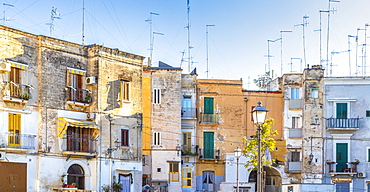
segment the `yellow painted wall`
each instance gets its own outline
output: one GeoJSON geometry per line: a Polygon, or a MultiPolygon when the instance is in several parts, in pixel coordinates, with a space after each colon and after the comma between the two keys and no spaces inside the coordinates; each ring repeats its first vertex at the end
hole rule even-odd
{"type": "Polygon", "coordinates": [[[142,138],[142,154],[150,156],[151,142],[152,137],[151,136],[151,72],[147,70],[144,69],[142,83],[143,83],[142,90],[142,95],[143,115],[143,119],[142,138]]]}

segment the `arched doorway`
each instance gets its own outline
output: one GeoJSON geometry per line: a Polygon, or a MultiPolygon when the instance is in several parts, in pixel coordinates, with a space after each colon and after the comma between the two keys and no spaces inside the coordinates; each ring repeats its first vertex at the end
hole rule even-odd
{"type": "MultiPolygon", "coordinates": [[[[279,192],[281,189],[282,180],[281,175],[276,169],[268,167],[264,166],[266,167],[263,167],[263,173],[262,177],[263,177],[262,189],[264,189],[264,192],[279,192]]],[[[251,172],[249,176],[249,182],[255,182],[257,186],[257,171],[255,170],[251,172]]]]}
{"type": "Polygon", "coordinates": [[[71,185],[74,184],[75,184],[76,188],[80,189],[84,189],[85,181],[85,177],[83,168],[79,165],[78,164],[74,164],[70,166],[67,172],[68,173],[67,178],[67,184],[71,185]]]}

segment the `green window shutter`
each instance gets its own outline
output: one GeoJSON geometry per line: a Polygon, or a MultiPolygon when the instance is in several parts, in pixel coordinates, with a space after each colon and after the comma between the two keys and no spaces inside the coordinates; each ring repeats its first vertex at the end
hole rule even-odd
{"type": "Polygon", "coordinates": [[[336,111],[336,115],[338,119],[346,119],[347,117],[347,103],[337,103],[336,105],[337,109],[336,111]]]}
{"type": "Polygon", "coordinates": [[[213,114],[214,112],[214,99],[212,98],[204,98],[204,114],[213,114]]]}
{"type": "Polygon", "coordinates": [[[204,132],[204,158],[212,158],[213,160],[214,156],[214,133],[212,132],[204,132]]]}
{"type": "Polygon", "coordinates": [[[336,146],[336,163],[337,163],[336,167],[336,171],[339,172],[343,172],[344,169],[347,168],[348,158],[348,144],[346,143],[337,143],[336,146]]]}
{"type": "Polygon", "coordinates": [[[368,149],[368,160],[366,161],[370,162],[370,149],[368,149]]]}

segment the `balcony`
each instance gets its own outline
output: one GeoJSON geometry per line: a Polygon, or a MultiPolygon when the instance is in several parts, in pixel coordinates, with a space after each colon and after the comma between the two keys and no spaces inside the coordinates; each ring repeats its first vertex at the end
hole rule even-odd
{"type": "Polygon", "coordinates": [[[181,111],[181,117],[188,118],[195,118],[196,116],[196,108],[182,108],[181,111]]]}
{"type": "Polygon", "coordinates": [[[31,92],[32,86],[28,85],[18,84],[11,81],[9,82],[4,82],[5,84],[3,93],[3,97],[4,101],[9,101],[26,103],[30,98],[31,100],[31,92]]]}
{"type": "Polygon", "coordinates": [[[203,159],[218,160],[220,159],[220,150],[218,149],[205,149],[199,148],[198,151],[199,159],[203,159]]]}
{"type": "Polygon", "coordinates": [[[291,99],[289,105],[289,109],[302,109],[302,99],[291,99]]]}
{"type": "Polygon", "coordinates": [[[343,119],[333,118],[329,118],[327,119],[326,120],[326,127],[329,131],[330,130],[355,131],[359,129],[359,118],[351,118],[343,119]]]}
{"type": "Polygon", "coordinates": [[[301,162],[288,162],[288,171],[291,172],[300,172],[301,170],[301,162]]]}
{"type": "Polygon", "coordinates": [[[92,101],[91,92],[90,90],[84,89],[76,88],[69,86],[70,87],[66,87],[67,101],[68,103],[72,104],[85,106],[89,106],[92,101]]]}
{"type": "Polygon", "coordinates": [[[36,146],[35,141],[36,143],[36,135],[26,134],[7,133],[9,132],[0,134],[0,148],[4,148],[8,150],[11,149],[31,150],[35,150],[36,146]]]}
{"type": "Polygon", "coordinates": [[[302,138],[302,129],[289,129],[289,138],[302,138]]]}
{"type": "Polygon", "coordinates": [[[78,134],[72,133],[74,134],[69,135],[68,134],[66,138],[63,138],[62,144],[62,148],[63,154],[68,155],[72,155],[82,156],[86,155],[87,156],[92,156],[89,154],[94,153],[96,153],[96,141],[88,138],[87,135],[78,134]]]}
{"type": "Polygon", "coordinates": [[[200,123],[218,123],[218,114],[205,114],[201,113],[200,116],[200,123]]]}

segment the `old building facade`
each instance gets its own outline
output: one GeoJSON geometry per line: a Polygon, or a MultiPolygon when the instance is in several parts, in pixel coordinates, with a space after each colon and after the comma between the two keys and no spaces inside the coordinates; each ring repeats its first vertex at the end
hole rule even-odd
{"type": "Polygon", "coordinates": [[[141,189],[141,132],[142,110],[141,99],[142,87],[142,63],[144,57],[97,45],[84,46],[48,37],[31,34],[1,26],[0,31],[4,47],[1,60],[1,80],[5,82],[1,88],[2,93],[1,100],[1,149],[2,159],[0,163],[6,167],[8,172],[4,176],[4,182],[9,178],[15,178],[10,187],[16,188],[20,191],[47,191],[62,189],[62,184],[71,185],[80,190],[101,190],[102,186],[112,184],[113,180],[122,183],[127,190],[136,191],[141,189]]]}

